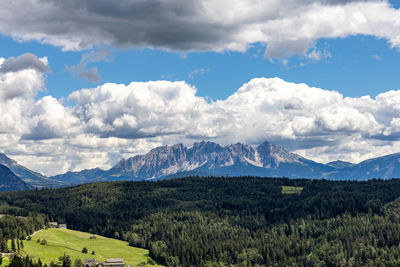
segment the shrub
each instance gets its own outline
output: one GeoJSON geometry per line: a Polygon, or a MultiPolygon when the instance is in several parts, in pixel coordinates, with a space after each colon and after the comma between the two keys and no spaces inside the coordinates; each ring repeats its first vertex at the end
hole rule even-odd
{"type": "Polygon", "coordinates": [[[88,253],[88,250],[85,246],[82,250],[82,253],[88,253]]]}
{"type": "Polygon", "coordinates": [[[47,243],[48,242],[44,239],[42,240],[41,240],[40,244],[42,245],[46,245],[47,243]]]}

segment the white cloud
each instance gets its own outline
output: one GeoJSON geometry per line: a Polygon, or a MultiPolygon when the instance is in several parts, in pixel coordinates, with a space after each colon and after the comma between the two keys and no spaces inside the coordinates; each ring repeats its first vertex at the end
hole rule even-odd
{"type": "Polygon", "coordinates": [[[388,1],[377,1],[296,0],[271,0],[259,1],[241,0],[237,1],[189,0],[183,2],[179,0],[165,1],[151,0],[147,1],[131,0],[116,0],[111,2],[107,0],[87,1],[73,0],[67,1],[45,0],[14,0],[12,5],[5,1],[0,2],[0,32],[21,41],[33,40],[58,46],[65,50],[79,50],[91,48],[95,45],[113,45],[124,48],[129,47],[149,47],[183,52],[190,51],[223,51],[227,50],[244,51],[252,44],[257,42],[266,44],[266,57],[286,57],[296,54],[308,56],[315,59],[325,55],[315,50],[316,40],[323,38],[341,38],[353,35],[368,35],[386,39],[392,47],[400,47],[400,11],[392,7],[388,1]]]}
{"type": "Polygon", "coordinates": [[[195,96],[196,90],[192,87],[183,82],[154,81],[145,83],[141,82],[135,82],[128,85],[105,84],[94,89],[87,89],[74,92],[68,98],[76,102],[75,112],[84,124],[86,131],[105,137],[114,136],[124,138],[128,138],[153,137],[163,135],[178,134],[183,133],[188,131],[191,121],[195,121],[207,103],[203,99],[195,96]]]}
{"type": "MultiPolygon", "coordinates": [[[[68,96],[73,106],[67,106],[50,95],[37,99],[37,92],[44,89],[45,75],[40,69],[27,67],[0,74],[0,112],[2,116],[0,123],[0,149],[32,169],[49,174],[95,167],[109,168],[120,159],[145,152],[158,145],[181,143],[188,145],[203,139],[212,140],[222,144],[241,142],[251,144],[256,144],[266,140],[283,145],[289,149],[318,161],[341,159],[356,162],[362,159],[400,151],[400,91],[387,91],[373,98],[366,96],[357,98],[345,97],[338,92],[287,82],[278,78],[256,78],[243,85],[227,99],[211,101],[196,95],[196,88],[182,81],[173,82],[165,81],[133,82],[127,85],[108,83],[92,88],[75,91],[68,96]]],[[[0,59],[0,68],[7,59],[0,59]]]]}
{"type": "MultiPolygon", "coordinates": [[[[84,89],[70,94],[70,100],[76,101],[75,112],[85,127],[85,133],[105,138],[114,137],[130,140],[157,140],[163,144],[171,144],[181,142],[190,145],[193,140],[210,139],[224,144],[233,143],[238,141],[253,144],[268,140],[279,143],[299,152],[321,151],[321,147],[326,149],[321,158],[332,159],[341,154],[340,158],[355,161],[361,158],[360,151],[349,152],[348,144],[356,142],[368,142],[370,147],[382,145],[382,136],[390,137],[390,129],[399,126],[389,118],[395,114],[400,115],[400,102],[395,99],[400,96],[400,91],[391,91],[378,95],[374,100],[367,96],[359,98],[345,98],[337,92],[310,87],[305,84],[288,83],[278,78],[258,78],[250,81],[227,99],[208,103],[201,97],[196,96],[196,89],[183,82],[156,81],[143,83],[132,83],[126,86],[119,84],[106,84],[93,89],[84,89]],[[333,143],[336,147],[346,147],[346,152],[327,153],[333,143]]],[[[319,159],[320,155],[312,154],[313,159],[319,159]]],[[[378,149],[374,151],[386,151],[378,149]]]]}
{"type": "Polygon", "coordinates": [[[13,72],[17,72],[21,70],[28,69],[32,69],[36,70],[41,73],[49,72],[50,70],[47,57],[39,58],[37,58],[34,54],[28,53],[26,53],[16,58],[12,57],[6,60],[7,59],[2,59],[0,62],[1,67],[0,70],[1,73],[13,72]]]}
{"type": "Polygon", "coordinates": [[[1,116],[0,125],[0,133],[8,135],[11,134],[15,134],[19,135],[24,133],[29,130],[26,119],[30,109],[34,102],[34,98],[39,90],[43,90],[45,81],[44,77],[44,73],[50,70],[48,65],[47,58],[38,58],[35,56],[28,53],[17,58],[10,58],[8,59],[0,58],[0,112],[1,116]]]}

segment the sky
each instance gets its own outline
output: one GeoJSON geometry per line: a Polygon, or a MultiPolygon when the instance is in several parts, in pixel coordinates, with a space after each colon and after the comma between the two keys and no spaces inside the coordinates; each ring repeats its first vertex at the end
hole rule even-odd
{"type": "Polygon", "coordinates": [[[225,145],[238,142],[255,145],[267,140],[317,162],[327,162],[339,159],[356,163],[369,158],[400,152],[400,1],[372,0],[217,0],[117,0],[113,1],[101,0],[16,0],[0,1],[0,150],[24,166],[47,175],[98,167],[108,169],[121,159],[144,153],[157,146],[182,143],[188,146],[198,141],[207,140],[225,145]]]}

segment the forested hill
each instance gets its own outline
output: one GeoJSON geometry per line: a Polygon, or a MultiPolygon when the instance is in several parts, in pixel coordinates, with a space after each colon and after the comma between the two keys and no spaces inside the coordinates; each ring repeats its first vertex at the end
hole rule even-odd
{"type": "Polygon", "coordinates": [[[171,266],[202,266],[220,263],[225,265],[232,264],[279,266],[338,266],[342,265],[363,266],[370,264],[374,266],[400,265],[400,223],[399,212],[400,180],[372,180],[364,182],[344,181],[271,179],[242,177],[238,178],[189,178],[150,182],[118,182],[90,184],[69,188],[0,193],[0,206],[8,207],[8,212],[18,212],[19,216],[32,211],[46,214],[53,220],[67,223],[70,228],[128,240],[131,245],[149,248],[152,257],[171,266]]]}

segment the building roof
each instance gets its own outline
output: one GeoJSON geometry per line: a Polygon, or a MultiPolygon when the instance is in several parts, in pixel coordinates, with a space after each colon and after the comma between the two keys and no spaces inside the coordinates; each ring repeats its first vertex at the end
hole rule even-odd
{"type": "Polygon", "coordinates": [[[124,260],[121,258],[108,258],[110,259],[105,259],[107,260],[103,263],[101,264],[104,266],[125,266],[124,260]]]}
{"type": "Polygon", "coordinates": [[[110,259],[106,259],[105,263],[122,263],[125,261],[121,258],[108,258],[110,259]]]}

